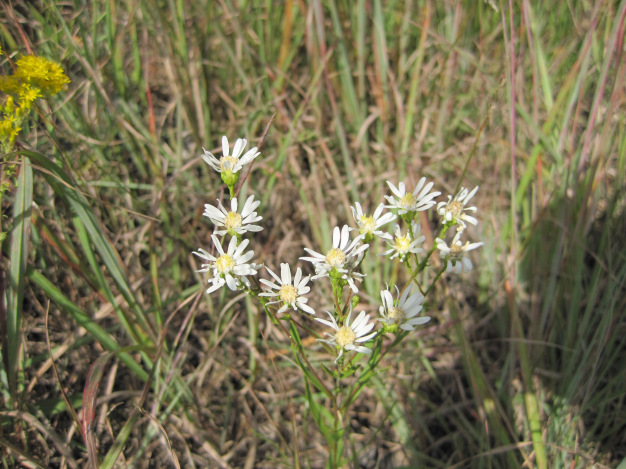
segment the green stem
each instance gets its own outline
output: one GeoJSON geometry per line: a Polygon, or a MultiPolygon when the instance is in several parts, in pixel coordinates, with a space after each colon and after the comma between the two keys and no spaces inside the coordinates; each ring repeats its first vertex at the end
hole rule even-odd
{"type": "MultiPolygon", "coordinates": [[[[381,353],[368,363],[367,367],[353,386],[348,398],[343,402],[341,408],[342,412],[348,409],[360,391],[366,384],[372,375],[374,369],[386,354],[390,351],[404,339],[408,335],[408,331],[403,331],[398,333],[393,342],[387,347],[385,351],[381,353]]],[[[382,336],[379,336],[380,340],[382,340],[382,336]]]]}
{"type": "MultiPolygon", "coordinates": [[[[308,360],[301,343],[300,338],[297,332],[297,328],[295,327],[289,328],[297,335],[297,339],[293,337],[293,336],[278,319],[275,314],[266,303],[262,302],[265,311],[272,319],[275,324],[279,326],[282,330],[290,339],[292,346],[296,348],[303,361],[306,365],[309,372],[315,377],[317,381],[322,387],[325,394],[334,400],[333,394],[318,376],[313,367],[308,360]]],[[[289,323],[294,325],[298,324],[289,317],[289,323]]],[[[257,297],[260,299],[264,297],[257,297]]]]}
{"type": "Polygon", "coordinates": [[[425,296],[428,294],[439,279],[445,272],[447,269],[447,262],[443,262],[442,269],[438,272],[436,276],[433,280],[431,284],[423,295],[425,296]]]}

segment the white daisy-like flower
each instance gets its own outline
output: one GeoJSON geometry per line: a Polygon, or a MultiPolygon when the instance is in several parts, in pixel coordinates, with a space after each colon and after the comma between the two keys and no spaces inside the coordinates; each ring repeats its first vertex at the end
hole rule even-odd
{"type": "Polygon", "coordinates": [[[259,296],[274,297],[278,299],[267,304],[283,303],[283,305],[277,312],[277,314],[284,313],[290,306],[294,310],[299,309],[309,314],[315,315],[315,311],[311,307],[306,304],[308,300],[304,295],[308,293],[311,289],[307,285],[310,279],[310,275],[302,278],[302,272],[300,267],[297,268],[295,275],[292,280],[290,268],[287,263],[281,263],[281,275],[280,279],[270,268],[264,267],[270,273],[277,283],[272,282],[261,278],[260,282],[273,290],[271,291],[260,293],[259,296]]]}
{"type": "Polygon", "coordinates": [[[248,197],[239,214],[238,209],[238,201],[236,197],[231,200],[231,211],[226,210],[218,199],[218,208],[209,204],[205,204],[205,210],[203,215],[207,217],[218,227],[224,227],[224,230],[215,230],[215,234],[220,236],[229,233],[231,236],[240,235],[247,232],[258,232],[264,229],[260,226],[252,224],[263,219],[255,211],[260,204],[260,201],[254,201],[254,195],[248,197]]]}
{"type": "Polygon", "coordinates": [[[425,236],[421,234],[421,225],[417,222],[413,221],[411,224],[411,232],[407,232],[406,235],[402,234],[401,229],[399,225],[394,225],[394,237],[393,241],[387,241],[387,244],[391,247],[381,255],[387,255],[392,254],[390,258],[391,259],[398,257],[403,263],[410,254],[417,254],[421,253],[425,250],[421,247],[425,240],[425,236]]]}
{"type": "Polygon", "coordinates": [[[226,284],[233,291],[241,289],[243,284],[249,288],[250,283],[246,276],[251,275],[256,275],[260,266],[255,264],[248,264],[248,261],[254,256],[254,252],[250,251],[243,253],[250,240],[244,240],[238,246],[236,237],[232,237],[225,253],[217,237],[213,234],[211,237],[216,248],[219,253],[219,257],[215,257],[203,249],[192,253],[209,262],[201,264],[201,269],[196,272],[204,272],[213,271],[213,277],[207,281],[212,285],[207,289],[207,294],[217,290],[226,284]]]}
{"type": "Polygon", "coordinates": [[[463,212],[476,212],[478,207],[466,207],[466,205],[471,198],[475,195],[479,187],[477,185],[470,193],[468,189],[462,187],[458,194],[453,197],[449,194],[448,198],[448,202],[440,202],[437,206],[437,212],[442,218],[443,223],[449,223],[453,221],[465,227],[467,222],[473,225],[477,225],[477,219],[463,212]]]}
{"type": "Polygon", "coordinates": [[[377,332],[370,333],[376,323],[368,323],[370,316],[363,311],[358,315],[354,322],[350,323],[352,308],[350,311],[343,325],[339,326],[334,317],[330,312],[326,311],[330,318],[330,321],[319,318],[314,319],[334,329],[335,333],[333,334],[325,332],[329,339],[318,339],[319,341],[340,347],[340,351],[335,361],[335,364],[343,354],[344,350],[368,354],[372,352],[369,348],[356,344],[366,342],[376,335],[377,332]]]}
{"type": "Polygon", "coordinates": [[[257,147],[252,148],[242,155],[244,149],[247,144],[247,139],[237,139],[232,154],[229,154],[229,144],[227,136],[222,136],[222,148],[223,156],[218,159],[210,152],[203,148],[204,152],[202,156],[203,160],[219,173],[225,172],[236,173],[240,171],[243,166],[251,162],[261,153],[257,151],[257,147]]]}
{"type": "Polygon", "coordinates": [[[399,297],[395,303],[392,295],[389,290],[385,290],[381,291],[382,306],[379,307],[379,312],[382,317],[378,320],[390,326],[397,325],[402,329],[408,331],[414,330],[415,326],[427,323],[431,318],[427,316],[420,317],[416,317],[423,309],[424,296],[418,291],[411,295],[411,288],[406,288],[401,296],[396,286],[396,289],[399,297]]]}
{"type": "Polygon", "coordinates": [[[351,243],[349,237],[350,228],[345,224],[341,229],[338,226],[333,229],[333,247],[324,255],[307,248],[304,249],[312,256],[299,258],[306,261],[312,262],[315,267],[316,273],[311,279],[314,280],[326,276],[330,276],[333,269],[345,279],[356,294],[357,290],[354,280],[361,279],[364,275],[354,271],[362,260],[364,251],[370,246],[366,244],[359,245],[360,237],[355,238],[351,243]]]}
{"type": "Polygon", "coordinates": [[[468,272],[472,270],[473,266],[471,260],[465,255],[469,251],[484,245],[484,242],[472,243],[467,242],[464,246],[460,240],[463,230],[458,230],[449,247],[444,240],[438,238],[435,240],[437,248],[440,250],[440,254],[442,258],[447,264],[446,272],[454,271],[458,273],[468,272]]]}
{"type": "Polygon", "coordinates": [[[396,209],[398,214],[402,215],[409,212],[425,211],[437,203],[433,199],[442,193],[436,192],[429,193],[435,183],[431,182],[426,185],[426,178],[422,177],[413,192],[406,192],[406,188],[404,183],[400,182],[397,188],[388,180],[387,183],[395,197],[391,196],[385,196],[389,204],[386,208],[396,209]]]}
{"type": "Polygon", "coordinates": [[[392,236],[378,228],[396,219],[396,215],[390,212],[382,215],[384,204],[379,204],[372,216],[367,216],[363,211],[359,203],[355,201],[355,207],[350,207],[354,218],[358,226],[360,237],[365,240],[367,239],[371,239],[375,236],[385,239],[392,240],[392,236]]]}

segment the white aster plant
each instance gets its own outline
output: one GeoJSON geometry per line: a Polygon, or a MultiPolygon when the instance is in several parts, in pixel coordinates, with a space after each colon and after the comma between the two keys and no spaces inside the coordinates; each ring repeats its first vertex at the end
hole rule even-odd
{"type": "Polygon", "coordinates": [[[443,239],[437,238],[436,241],[436,246],[446,266],[446,272],[452,272],[459,273],[468,272],[473,269],[473,265],[467,254],[467,253],[485,244],[483,242],[471,243],[468,240],[464,245],[460,239],[460,238],[464,230],[458,230],[449,246],[443,239]]]}
{"type": "Polygon", "coordinates": [[[261,226],[253,224],[263,219],[256,214],[256,208],[260,205],[260,201],[254,201],[254,195],[250,195],[243,206],[241,208],[241,212],[238,212],[238,201],[237,197],[231,198],[231,211],[227,210],[218,199],[218,207],[206,203],[203,215],[209,218],[214,225],[220,229],[214,231],[214,234],[222,236],[228,233],[231,236],[240,236],[247,232],[258,232],[263,229],[261,226]]]}
{"type": "Polygon", "coordinates": [[[424,296],[418,291],[412,295],[410,287],[405,288],[401,296],[396,286],[397,295],[398,297],[395,302],[389,289],[381,291],[381,296],[382,304],[379,308],[379,312],[382,317],[378,319],[389,327],[392,332],[398,327],[406,331],[411,331],[415,329],[415,326],[427,323],[431,318],[427,316],[417,317],[423,308],[424,296]]]}
{"type": "Polygon", "coordinates": [[[357,269],[363,258],[363,254],[369,246],[368,244],[360,244],[360,236],[350,242],[350,229],[348,225],[344,225],[341,229],[338,226],[333,229],[333,246],[325,255],[307,248],[304,250],[311,255],[302,257],[299,259],[313,263],[315,270],[315,274],[312,278],[313,281],[323,277],[331,277],[335,279],[343,279],[350,287],[355,294],[359,291],[354,280],[361,280],[364,275],[357,271],[357,269]]]}
{"type": "Polygon", "coordinates": [[[220,173],[222,179],[229,189],[232,198],[234,195],[234,186],[237,182],[239,178],[239,173],[245,165],[250,164],[260,153],[256,146],[243,153],[247,143],[247,139],[237,139],[231,155],[228,138],[224,135],[222,138],[222,157],[219,159],[209,151],[203,148],[204,152],[202,159],[217,172],[220,173]]]}
{"type": "Polygon", "coordinates": [[[398,212],[398,215],[410,214],[409,220],[413,218],[416,212],[427,210],[437,203],[433,199],[442,193],[440,192],[430,192],[434,184],[433,182],[426,183],[426,178],[422,177],[412,192],[407,192],[404,182],[399,182],[398,188],[388,180],[387,183],[394,196],[384,196],[390,204],[385,206],[398,212]]]}
{"type": "MultiPolygon", "coordinates": [[[[416,329],[430,321],[431,317],[423,315],[425,298],[442,275],[448,271],[462,272],[471,270],[472,266],[468,253],[484,243],[462,243],[460,238],[467,224],[476,225],[478,220],[469,214],[477,211],[477,207],[467,207],[469,200],[476,194],[478,187],[471,191],[463,188],[446,202],[437,203],[436,199],[441,193],[433,190],[434,184],[422,177],[410,193],[403,181],[396,185],[387,180],[391,195],[385,195],[386,203],[379,203],[370,216],[357,201],[350,209],[354,221],[352,229],[346,224],[333,227],[331,249],[320,252],[307,248],[300,260],[308,262],[314,271],[306,276],[298,265],[294,271],[288,263],[280,263],[280,275],[265,266],[269,277],[257,280],[261,265],[253,264],[254,251],[246,251],[250,241],[244,238],[262,233],[261,218],[257,213],[260,203],[251,194],[243,204],[236,194],[235,185],[244,166],[250,164],[259,156],[264,136],[258,146],[244,152],[248,141],[238,138],[231,153],[228,140],[225,135],[222,139],[222,155],[219,159],[206,149],[202,159],[220,174],[230,193],[230,203],[219,200],[217,205],[206,204],[204,214],[215,227],[211,238],[214,246],[210,252],[200,248],[193,253],[203,261],[198,272],[209,273],[207,293],[213,293],[225,286],[234,291],[243,290],[258,301],[274,323],[282,330],[282,336],[289,338],[295,361],[302,370],[307,389],[314,388],[317,392],[306,392],[312,409],[320,404],[312,402],[320,392],[331,405],[329,412],[313,412],[313,417],[327,439],[334,467],[338,466],[341,456],[335,452],[350,445],[338,445],[337,440],[343,433],[343,417],[368,381],[385,354],[416,329]],[[365,277],[364,260],[375,241],[385,246],[383,262],[399,260],[409,282],[401,292],[397,287],[395,296],[388,286],[380,292],[380,304],[362,308],[359,290],[365,277]],[[332,366],[321,365],[326,377],[309,361],[310,347],[306,347],[300,336],[302,332],[313,336],[331,354],[332,366]],[[432,236],[427,211],[436,205],[441,219],[438,232],[432,236]],[[331,282],[332,298],[311,295],[313,289],[321,282],[331,282]],[[434,251],[440,252],[442,268],[432,276],[428,273],[434,251]],[[314,306],[331,304],[326,318],[316,317],[314,306]],[[456,224],[458,229],[456,235],[449,245],[445,241],[446,232],[456,224]],[[349,377],[358,371],[366,360],[360,379],[349,381],[349,377]],[[380,318],[370,321],[370,312],[378,308],[380,318]],[[361,310],[353,320],[353,313],[358,304],[361,310]],[[426,245],[426,234],[436,242],[426,245]],[[331,330],[321,330],[313,324],[320,324],[331,330]],[[316,298],[315,304],[309,304],[309,298],[316,298]],[[328,419],[327,415],[341,417],[328,419]],[[388,225],[395,222],[390,231],[388,225]]],[[[395,268],[394,275],[404,275],[395,268]]]]}
{"type": "Polygon", "coordinates": [[[469,201],[476,193],[479,187],[477,185],[471,192],[467,189],[463,187],[461,189],[453,198],[452,194],[448,196],[448,202],[440,202],[437,206],[437,212],[442,218],[442,222],[445,224],[459,224],[464,228],[467,226],[465,222],[469,223],[473,225],[477,225],[477,219],[465,212],[476,212],[478,207],[465,207],[469,201]]]}
{"type": "Polygon", "coordinates": [[[355,202],[355,207],[350,207],[355,221],[357,224],[360,238],[366,243],[371,242],[376,237],[389,240],[392,240],[392,236],[388,233],[380,229],[380,228],[396,219],[397,216],[393,213],[389,212],[383,214],[384,204],[380,203],[374,212],[371,216],[365,214],[359,202],[355,202]]]}
{"type": "Polygon", "coordinates": [[[410,230],[403,234],[399,224],[394,225],[394,237],[392,241],[387,241],[387,245],[391,248],[383,253],[383,255],[390,255],[390,259],[398,258],[400,261],[405,262],[412,255],[416,255],[425,251],[422,246],[425,240],[425,236],[421,234],[421,226],[418,222],[412,221],[410,224],[410,230]]]}
{"type": "Polygon", "coordinates": [[[236,236],[231,238],[227,251],[224,251],[218,238],[214,235],[211,236],[215,248],[219,254],[218,258],[201,248],[192,253],[208,262],[202,264],[198,272],[213,272],[213,277],[207,281],[211,286],[207,289],[207,293],[211,293],[226,285],[231,290],[235,291],[245,287],[250,288],[250,282],[246,276],[256,275],[260,266],[248,263],[254,255],[254,251],[249,251],[244,254],[245,249],[249,243],[247,239],[238,244],[236,236]]]}
{"type": "Polygon", "coordinates": [[[276,299],[265,304],[270,305],[278,303],[282,305],[275,313],[280,314],[291,308],[295,311],[298,309],[314,316],[315,312],[307,303],[308,299],[304,296],[311,290],[307,285],[311,276],[302,277],[302,269],[298,267],[295,274],[292,279],[290,266],[286,263],[281,263],[281,276],[276,275],[272,270],[265,266],[265,268],[275,280],[274,282],[261,278],[260,282],[271,289],[258,295],[276,299]]]}
{"type": "Polygon", "coordinates": [[[329,339],[318,339],[318,341],[324,342],[339,347],[339,353],[334,363],[341,359],[344,351],[353,351],[370,355],[373,351],[369,348],[358,344],[366,342],[376,336],[377,332],[370,332],[376,324],[368,322],[370,317],[363,310],[351,324],[351,318],[352,310],[351,308],[344,321],[343,325],[339,325],[336,320],[334,315],[327,311],[330,320],[315,318],[317,321],[330,327],[335,331],[334,334],[326,332],[325,335],[329,336],[329,339]]]}

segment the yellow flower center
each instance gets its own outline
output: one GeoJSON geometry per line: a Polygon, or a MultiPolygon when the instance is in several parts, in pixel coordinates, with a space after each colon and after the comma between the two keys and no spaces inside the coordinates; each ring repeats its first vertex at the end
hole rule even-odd
{"type": "Polygon", "coordinates": [[[225,218],[224,224],[227,229],[231,230],[242,226],[242,217],[239,213],[235,212],[229,212],[227,216],[225,218]]]}
{"type": "Polygon", "coordinates": [[[398,252],[402,253],[406,253],[409,251],[411,242],[410,238],[407,236],[403,236],[399,237],[396,237],[394,247],[398,252]]]}
{"type": "Polygon", "coordinates": [[[335,339],[338,345],[343,348],[348,345],[353,344],[356,338],[356,334],[354,332],[350,327],[346,326],[342,326],[336,331],[335,339]]]}
{"type": "Polygon", "coordinates": [[[403,323],[405,321],[406,317],[404,310],[398,307],[393,307],[388,313],[388,317],[393,320],[394,323],[399,324],[403,323]]]}
{"type": "Polygon", "coordinates": [[[225,156],[220,159],[220,162],[222,170],[223,171],[232,171],[235,166],[238,162],[238,158],[235,158],[231,156],[225,156]]]}
{"type": "Polygon", "coordinates": [[[453,202],[449,202],[446,206],[446,211],[452,214],[454,218],[456,218],[462,214],[463,208],[464,207],[462,203],[458,201],[451,201],[453,202]]]}
{"type": "Polygon", "coordinates": [[[404,209],[409,210],[413,208],[416,200],[412,193],[407,193],[402,198],[401,197],[399,202],[400,206],[404,209]]]}
{"type": "Polygon", "coordinates": [[[326,260],[328,264],[332,267],[340,267],[345,263],[346,257],[345,253],[341,249],[334,248],[327,252],[326,260]]]}
{"type": "Polygon", "coordinates": [[[280,288],[279,293],[280,299],[285,303],[290,305],[294,303],[298,296],[297,291],[295,287],[291,285],[284,285],[280,288]]]}
{"type": "Polygon", "coordinates": [[[215,262],[215,267],[220,274],[225,274],[229,272],[233,269],[235,265],[235,261],[231,256],[227,254],[222,254],[215,262]]]}
{"type": "Polygon", "coordinates": [[[459,259],[464,256],[463,255],[463,248],[460,244],[452,243],[450,247],[450,255],[449,253],[450,258],[455,259],[459,259]]]}
{"type": "Polygon", "coordinates": [[[375,222],[372,216],[366,217],[368,216],[363,215],[360,219],[360,231],[362,234],[367,233],[372,233],[375,229],[375,222]]]}

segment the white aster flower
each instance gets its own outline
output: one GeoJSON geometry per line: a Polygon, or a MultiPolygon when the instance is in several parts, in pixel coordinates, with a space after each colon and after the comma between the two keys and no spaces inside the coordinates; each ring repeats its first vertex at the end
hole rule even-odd
{"type": "Polygon", "coordinates": [[[310,279],[314,280],[326,276],[330,276],[334,269],[349,284],[352,290],[356,293],[358,290],[353,280],[360,280],[364,275],[354,271],[363,258],[364,252],[369,246],[368,244],[359,245],[360,237],[356,238],[350,243],[349,235],[350,229],[348,225],[344,225],[341,230],[338,226],[333,229],[333,248],[328,251],[326,255],[321,254],[307,248],[304,249],[312,256],[299,258],[314,263],[316,274],[310,279]]]}
{"type": "Polygon", "coordinates": [[[391,247],[381,255],[387,255],[392,254],[390,258],[391,259],[398,257],[403,263],[410,254],[418,254],[423,252],[424,250],[421,246],[425,240],[425,236],[421,234],[421,225],[417,222],[411,221],[411,231],[404,235],[402,233],[399,225],[394,225],[394,237],[393,241],[387,241],[387,244],[391,247]]]}
{"type": "Polygon", "coordinates": [[[376,335],[376,332],[370,333],[376,323],[368,323],[370,317],[363,310],[358,316],[351,325],[350,321],[352,310],[351,308],[343,326],[338,325],[333,315],[327,311],[330,321],[319,318],[314,319],[334,329],[336,333],[332,334],[327,332],[325,334],[331,338],[327,339],[318,339],[319,341],[340,347],[340,351],[335,361],[336,363],[343,354],[344,350],[368,354],[372,353],[370,348],[356,344],[366,342],[376,335]]]}
{"type": "Polygon", "coordinates": [[[212,153],[203,148],[204,152],[202,156],[203,160],[219,173],[225,172],[236,173],[240,171],[243,166],[251,162],[261,153],[257,151],[257,147],[252,148],[242,155],[244,149],[247,144],[247,139],[237,139],[232,154],[229,154],[229,144],[227,136],[222,136],[222,148],[223,156],[219,159],[215,157],[212,153]]]}
{"type": "Polygon", "coordinates": [[[395,197],[391,196],[385,196],[389,204],[386,208],[396,209],[398,214],[401,215],[410,212],[424,211],[436,204],[432,199],[441,194],[440,192],[435,192],[429,193],[435,183],[431,182],[426,185],[426,178],[422,177],[412,193],[407,193],[404,182],[400,182],[397,188],[389,181],[386,181],[395,197]]]}
{"type": "Polygon", "coordinates": [[[363,211],[359,203],[355,201],[355,207],[350,207],[354,218],[358,226],[360,237],[365,240],[370,240],[375,236],[385,239],[392,240],[391,235],[383,231],[379,230],[380,227],[396,219],[396,215],[390,212],[382,215],[384,204],[379,204],[372,216],[367,216],[363,211]]]}
{"type": "Polygon", "coordinates": [[[232,236],[226,253],[224,251],[217,237],[213,234],[211,237],[216,248],[219,253],[219,257],[215,257],[202,248],[192,253],[209,262],[201,265],[201,269],[197,272],[204,272],[213,271],[213,277],[207,281],[212,285],[207,289],[207,294],[217,290],[226,284],[233,291],[241,289],[243,284],[249,288],[250,283],[246,276],[251,275],[256,275],[260,266],[246,263],[254,256],[253,250],[243,254],[244,249],[248,246],[249,240],[244,240],[241,244],[237,245],[237,238],[232,236]]]}
{"type": "Polygon", "coordinates": [[[207,217],[218,227],[224,227],[224,230],[215,230],[215,235],[222,235],[229,233],[231,236],[240,235],[247,232],[258,232],[264,229],[260,226],[252,224],[263,219],[255,211],[260,204],[260,201],[254,201],[254,196],[250,195],[241,209],[241,213],[238,212],[238,201],[236,197],[231,200],[231,211],[226,210],[218,199],[218,208],[209,204],[205,204],[205,212],[202,214],[207,217]]]}
{"type": "Polygon", "coordinates": [[[460,240],[463,230],[458,230],[449,247],[444,240],[438,238],[435,240],[437,248],[440,250],[440,254],[442,258],[447,264],[446,272],[454,271],[457,273],[468,272],[472,270],[473,266],[471,260],[465,255],[469,251],[484,245],[484,242],[472,243],[467,242],[464,246],[460,240]]]}
{"type": "Polygon", "coordinates": [[[294,310],[299,309],[314,316],[315,312],[311,307],[306,304],[308,300],[303,295],[307,294],[311,289],[307,285],[310,279],[310,275],[302,278],[302,272],[300,267],[297,268],[295,276],[292,278],[290,268],[287,263],[281,263],[281,275],[280,279],[271,269],[264,267],[270,273],[277,283],[262,279],[259,281],[273,290],[271,291],[260,293],[259,296],[273,297],[277,297],[277,299],[266,304],[284,303],[283,305],[277,312],[277,314],[284,313],[290,306],[294,310]]]}
{"type": "Polygon", "coordinates": [[[379,307],[379,312],[382,317],[378,320],[390,326],[397,325],[402,329],[408,331],[414,330],[415,326],[427,323],[431,318],[427,316],[421,317],[416,317],[423,309],[424,296],[418,291],[411,296],[411,288],[406,288],[400,297],[397,287],[396,288],[399,297],[395,303],[392,295],[389,290],[385,290],[381,291],[382,306],[379,307]]]}
{"type": "Polygon", "coordinates": [[[437,212],[442,218],[443,223],[449,223],[453,221],[461,225],[465,228],[466,226],[465,221],[475,226],[477,223],[477,219],[463,212],[472,211],[470,212],[476,212],[478,207],[464,207],[475,194],[480,186],[476,186],[470,193],[468,189],[462,187],[458,194],[453,197],[449,194],[448,198],[448,202],[440,202],[437,206],[437,212]]]}

